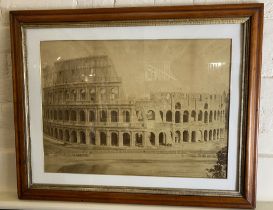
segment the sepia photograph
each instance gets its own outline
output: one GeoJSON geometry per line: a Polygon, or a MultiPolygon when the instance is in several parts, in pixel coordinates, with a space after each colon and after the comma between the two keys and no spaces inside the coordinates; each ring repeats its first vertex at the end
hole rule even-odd
{"type": "Polygon", "coordinates": [[[97,174],[110,175],[145,176],[227,179],[228,147],[228,136],[230,96],[231,50],[231,39],[159,39],[157,40],[99,40],[44,41],[40,42],[42,94],[44,165],[44,171],[50,173],[97,174]]]}

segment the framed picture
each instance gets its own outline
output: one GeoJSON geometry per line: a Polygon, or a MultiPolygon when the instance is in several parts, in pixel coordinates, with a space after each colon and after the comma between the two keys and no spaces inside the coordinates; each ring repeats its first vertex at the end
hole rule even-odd
{"type": "Polygon", "coordinates": [[[16,140],[18,194],[20,199],[35,199],[169,205],[250,208],[255,206],[256,165],[257,155],[256,139],[258,124],[258,109],[261,63],[261,53],[263,25],[263,4],[224,5],[95,9],[30,11],[14,11],[10,13],[11,23],[14,101],[16,140]]]}

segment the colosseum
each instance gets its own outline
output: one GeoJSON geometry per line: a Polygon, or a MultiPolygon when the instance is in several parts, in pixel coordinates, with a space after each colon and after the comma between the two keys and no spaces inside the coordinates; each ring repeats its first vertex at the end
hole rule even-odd
{"type": "Polygon", "coordinates": [[[168,146],[171,147],[192,143],[216,141],[227,139],[228,103],[229,98],[227,93],[219,94],[204,94],[173,92],[160,92],[150,93],[150,98],[133,98],[125,97],[126,88],[122,86],[122,79],[117,74],[110,58],[105,55],[100,56],[92,56],[74,59],[56,61],[53,67],[43,69],[43,129],[45,137],[68,144],[79,144],[94,147],[98,146],[126,148],[130,147],[139,148],[152,148],[168,146]]]}

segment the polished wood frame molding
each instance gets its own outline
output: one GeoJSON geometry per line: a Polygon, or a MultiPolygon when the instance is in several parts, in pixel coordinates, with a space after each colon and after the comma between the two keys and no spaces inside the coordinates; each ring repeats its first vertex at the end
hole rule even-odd
{"type": "Polygon", "coordinates": [[[256,178],[257,156],[257,140],[259,108],[259,100],[261,69],[262,45],[263,21],[263,4],[236,4],[232,5],[213,5],[162,7],[117,8],[97,9],[58,10],[10,11],[11,29],[11,39],[13,79],[14,110],[16,150],[18,195],[20,199],[60,200],[65,201],[82,201],[116,203],[161,205],[214,207],[243,208],[254,208],[256,199],[256,178]],[[118,21],[118,22],[129,21],[161,20],[174,19],[208,19],[232,19],[240,18],[249,18],[248,25],[248,38],[245,68],[246,66],[246,90],[244,95],[245,101],[244,107],[245,113],[244,122],[242,154],[241,163],[243,172],[241,177],[242,189],[239,196],[220,196],[159,194],[116,192],[111,192],[85,191],[69,189],[53,188],[44,188],[31,184],[28,173],[30,169],[28,165],[29,151],[26,142],[27,131],[26,124],[26,117],[25,113],[26,109],[25,100],[26,91],[24,81],[24,64],[22,26],[62,24],[75,24],[84,23],[118,21]]]}

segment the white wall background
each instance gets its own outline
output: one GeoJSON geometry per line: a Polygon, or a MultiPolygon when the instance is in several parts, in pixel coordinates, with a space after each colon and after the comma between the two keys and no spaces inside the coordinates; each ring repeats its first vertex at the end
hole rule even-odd
{"type": "MultiPolygon", "coordinates": [[[[39,9],[90,8],[140,6],[184,5],[210,4],[215,3],[221,4],[232,3],[263,2],[265,6],[263,54],[262,81],[260,107],[260,122],[258,143],[259,147],[258,176],[257,197],[258,201],[273,201],[273,0],[256,1],[254,0],[249,1],[243,0],[0,0],[0,209],[2,204],[11,198],[5,196],[9,193],[14,194],[16,190],[15,150],[14,139],[13,110],[12,85],[11,56],[9,25],[9,20],[8,11],[13,10],[39,9]]],[[[117,209],[139,209],[141,206],[127,205],[123,205],[117,209]]],[[[114,209],[116,205],[111,206],[102,204],[103,205],[96,205],[96,209],[114,209]]],[[[55,206],[60,208],[63,204],[58,202],[55,206]]],[[[40,206],[33,207],[30,203],[27,208],[36,208],[40,206]]],[[[49,205],[54,209],[54,202],[49,205]]],[[[85,203],[81,208],[87,207],[85,203]]],[[[19,203],[17,208],[22,208],[19,203]]],[[[66,209],[76,209],[72,208],[66,207],[66,209]]]]}

